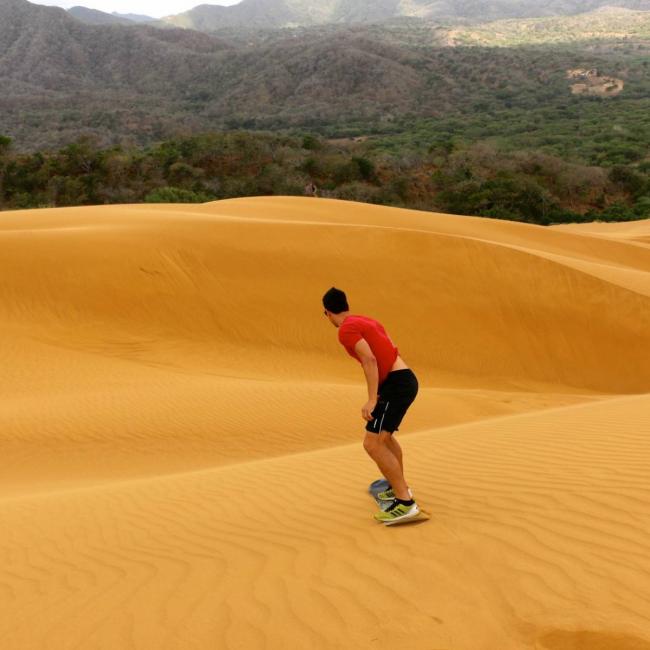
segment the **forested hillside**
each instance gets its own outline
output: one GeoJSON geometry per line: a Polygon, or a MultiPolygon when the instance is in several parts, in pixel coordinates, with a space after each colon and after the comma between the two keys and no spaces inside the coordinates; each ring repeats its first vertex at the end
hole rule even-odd
{"type": "Polygon", "coordinates": [[[625,124],[648,113],[650,93],[649,42],[620,40],[574,45],[503,48],[479,46],[447,47],[445,30],[420,23],[364,27],[316,28],[263,32],[250,38],[233,34],[214,37],[189,30],[160,30],[144,26],[84,26],[62,10],[32,5],[24,0],[0,0],[0,132],[12,138],[16,149],[33,150],[63,146],[83,134],[95,136],[101,144],[146,144],[181,135],[218,129],[309,130],[328,136],[391,134],[409,131],[415,122],[425,120],[434,129],[456,120],[457,131],[468,127],[467,137],[495,136],[511,128],[510,113],[526,114],[526,125],[542,124],[549,134],[556,122],[562,130],[581,127],[574,121],[584,114],[610,128],[612,115],[625,124]],[[614,97],[575,97],[566,71],[597,69],[601,75],[622,80],[623,90],[614,97]]]}
{"type": "Polygon", "coordinates": [[[636,11],[608,6],[593,12],[571,16],[537,18],[526,20],[505,20],[451,29],[448,33],[451,45],[475,45],[508,47],[538,45],[579,43],[616,40],[634,42],[639,40],[646,41],[650,40],[650,11],[636,11]]]}

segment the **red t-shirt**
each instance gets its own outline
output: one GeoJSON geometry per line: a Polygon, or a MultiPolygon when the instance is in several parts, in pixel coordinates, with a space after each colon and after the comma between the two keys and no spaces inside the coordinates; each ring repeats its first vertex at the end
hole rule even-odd
{"type": "Polygon", "coordinates": [[[338,338],[349,354],[361,363],[361,360],[355,352],[354,347],[361,338],[365,339],[377,360],[379,385],[385,380],[398,355],[398,351],[382,325],[374,319],[359,315],[348,315],[338,329],[338,338]]]}

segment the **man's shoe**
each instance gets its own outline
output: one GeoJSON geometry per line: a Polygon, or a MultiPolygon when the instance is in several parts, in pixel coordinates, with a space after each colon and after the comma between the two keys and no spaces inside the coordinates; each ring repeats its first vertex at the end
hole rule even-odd
{"type": "Polygon", "coordinates": [[[419,508],[415,502],[409,506],[398,502],[396,499],[393,503],[387,510],[375,514],[374,518],[378,521],[387,525],[391,525],[403,522],[407,520],[418,516],[420,512],[419,508]]]}
{"type": "MultiPolygon", "coordinates": [[[[396,497],[392,489],[393,488],[388,488],[388,490],[381,492],[377,494],[377,499],[384,501],[393,501],[396,497]]],[[[413,498],[413,494],[409,487],[408,492],[411,499],[413,498]]]]}

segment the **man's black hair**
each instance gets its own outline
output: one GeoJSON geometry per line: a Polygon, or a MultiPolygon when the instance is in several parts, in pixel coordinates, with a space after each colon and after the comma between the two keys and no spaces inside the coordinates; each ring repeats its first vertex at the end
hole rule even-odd
{"type": "Polygon", "coordinates": [[[349,307],[345,293],[340,289],[332,287],[323,295],[323,306],[329,311],[335,314],[338,314],[345,311],[349,311],[349,307]]]}

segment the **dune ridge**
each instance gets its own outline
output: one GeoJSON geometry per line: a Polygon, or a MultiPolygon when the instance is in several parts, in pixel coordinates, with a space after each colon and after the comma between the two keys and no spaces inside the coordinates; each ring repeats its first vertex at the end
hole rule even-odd
{"type": "Polygon", "coordinates": [[[507,240],[529,238],[526,252],[459,235],[452,238],[407,231],[408,221],[429,219],[432,227],[485,230],[487,220],[434,215],[371,206],[352,210],[342,201],[295,199],[245,200],[163,210],[139,206],[55,210],[28,220],[31,228],[18,231],[22,213],[3,218],[2,247],[5,280],[1,286],[3,321],[21,323],[24,317],[32,330],[48,341],[74,340],[77,348],[92,340],[95,349],[111,354],[137,354],[141,360],[174,356],[170,345],[200,344],[203,357],[210,357],[204,341],[235,347],[226,357],[253,353],[255,371],[270,362],[273,372],[297,373],[305,350],[333,369],[331,335],[323,326],[315,297],[340,277],[356,297],[352,307],[388,321],[405,351],[417,350],[419,369],[432,379],[436,371],[484,380],[492,386],[505,376],[512,383],[538,382],[604,392],[645,392],[650,384],[650,360],[638,353],[650,339],[650,314],[647,297],[596,276],[603,271],[595,263],[593,275],[584,271],[587,262],[610,263],[635,274],[635,284],[647,290],[650,265],[647,252],[620,243],[549,231],[536,226],[497,222],[493,228],[507,240]],[[288,223],[306,214],[317,218],[368,220],[374,214],[378,228],[288,223]],[[572,249],[583,267],[580,271],[534,253],[534,245],[548,253],[552,238],[559,240],[554,255],[565,255],[572,249]],[[386,286],[407,286],[412,300],[386,303],[386,286]],[[237,314],[239,327],[229,326],[229,314],[237,314]],[[295,313],[312,315],[310,320],[297,322],[295,313]],[[93,229],[84,222],[111,221],[93,229]],[[623,266],[623,250],[628,250],[630,264],[623,266]],[[84,269],[92,267],[96,272],[83,279],[84,269]],[[415,322],[423,324],[413,332],[406,324],[415,322]],[[392,215],[393,229],[381,229],[392,215]],[[592,355],[592,345],[599,346],[601,357],[592,355]],[[66,268],[57,267],[57,259],[66,258],[66,268]],[[298,278],[301,286],[290,289],[298,278]]]}
{"type": "Polygon", "coordinates": [[[202,205],[109,206],[0,213],[0,447],[0,642],[11,650],[272,648],[407,648],[422,650],[650,650],[650,482],[650,252],[642,241],[650,234],[650,221],[551,228],[317,199],[261,196],[202,205]],[[372,521],[373,503],[364,491],[377,472],[362,450],[360,408],[366,397],[361,369],[339,348],[334,328],[323,318],[319,297],[333,284],[347,290],[354,311],[381,319],[420,380],[420,393],[399,432],[411,484],[430,521],[386,529],[372,521]]]}

